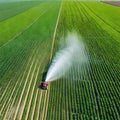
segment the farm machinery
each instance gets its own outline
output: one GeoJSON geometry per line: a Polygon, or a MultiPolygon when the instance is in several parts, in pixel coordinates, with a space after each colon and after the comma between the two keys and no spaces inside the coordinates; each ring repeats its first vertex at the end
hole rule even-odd
{"type": "Polygon", "coordinates": [[[44,90],[47,90],[48,88],[48,83],[44,81],[44,82],[41,83],[40,88],[44,90]]]}
{"type": "Polygon", "coordinates": [[[43,90],[47,90],[48,88],[48,82],[45,81],[47,72],[43,72],[42,75],[42,81],[39,87],[43,90]]]}

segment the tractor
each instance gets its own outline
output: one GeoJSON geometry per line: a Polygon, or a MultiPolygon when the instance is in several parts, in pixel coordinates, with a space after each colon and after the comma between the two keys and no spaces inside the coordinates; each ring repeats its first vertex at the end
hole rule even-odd
{"type": "Polygon", "coordinates": [[[48,83],[44,81],[44,82],[41,83],[40,88],[44,90],[47,90],[48,88],[48,83]]]}

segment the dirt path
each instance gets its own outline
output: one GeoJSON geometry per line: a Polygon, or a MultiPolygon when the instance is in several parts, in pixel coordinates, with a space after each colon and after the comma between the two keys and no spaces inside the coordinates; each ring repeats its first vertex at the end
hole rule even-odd
{"type": "MultiPolygon", "coordinates": [[[[45,95],[45,100],[43,108],[43,112],[41,118],[41,120],[46,120],[48,107],[49,100],[50,90],[50,85],[49,83],[48,89],[45,95]]],[[[56,34],[59,21],[62,8],[62,3],[61,3],[58,15],[55,28],[53,36],[53,40],[51,49],[50,60],[51,61],[53,53],[54,46],[56,34]]]]}
{"type": "Polygon", "coordinates": [[[51,49],[50,62],[52,58],[53,51],[55,40],[57,29],[58,25],[61,12],[62,6],[62,2],[60,8],[58,15],[56,24],[53,36],[52,48],[51,49]]]}
{"type": "Polygon", "coordinates": [[[120,1],[103,1],[101,2],[105,3],[116,6],[120,6],[120,1]]]}
{"type": "MultiPolygon", "coordinates": [[[[50,90],[50,84],[49,84],[47,92],[45,94],[45,100],[43,108],[43,111],[41,116],[41,120],[46,120],[48,107],[49,100],[50,90]]],[[[62,7],[62,3],[61,3],[58,15],[55,28],[53,36],[52,49],[51,47],[50,61],[51,61],[54,47],[55,39],[58,25],[60,17],[62,7]]]]}

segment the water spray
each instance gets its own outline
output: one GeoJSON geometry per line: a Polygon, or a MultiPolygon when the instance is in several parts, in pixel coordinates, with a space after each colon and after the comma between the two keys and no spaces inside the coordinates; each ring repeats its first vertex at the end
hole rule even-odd
{"type": "MultiPolygon", "coordinates": [[[[63,47],[60,47],[60,48],[53,59],[51,64],[48,70],[46,77],[45,82],[42,82],[41,87],[42,85],[42,89],[47,89],[48,83],[48,82],[56,80],[62,77],[65,78],[66,78],[68,72],[71,68],[75,68],[76,69],[77,67],[82,65],[88,61],[87,55],[86,55],[85,51],[85,47],[82,41],[82,38],[78,37],[77,34],[71,34],[66,37],[61,45],[63,47]]],[[[77,77],[76,78],[77,80],[77,77]]]]}

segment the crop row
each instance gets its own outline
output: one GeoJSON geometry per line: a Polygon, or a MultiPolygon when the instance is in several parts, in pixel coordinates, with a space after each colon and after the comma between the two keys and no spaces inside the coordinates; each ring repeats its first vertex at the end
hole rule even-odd
{"type": "Polygon", "coordinates": [[[0,46],[4,45],[7,42],[11,41],[19,36],[23,33],[29,28],[44,14],[50,7],[48,2],[44,2],[46,3],[43,3],[32,8],[22,13],[8,19],[4,21],[0,22],[0,32],[1,36],[0,41],[0,46]]]}
{"type": "Polygon", "coordinates": [[[23,12],[35,6],[41,2],[37,2],[33,1],[34,2],[30,1],[32,2],[24,1],[22,2],[15,2],[9,3],[11,2],[7,3],[9,2],[4,2],[0,3],[0,21],[2,21],[14,16],[23,12]]]}
{"type": "MultiPolygon", "coordinates": [[[[4,46],[0,48],[2,53],[0,56],[2,58],[0,61],[1,75],[1,79],[0,83],[1,87],[0,98],[0,119],[22,119],[41,120],[45,119],[50,120],[50,119],[65,120],[71,119],[78,120],[96,120],[104,119],[103,120],[119,119],[119,110],[120,106],[119,97],[120,99],[119,92],[120,92],[119,85],[119,56],[113,56],[119,52],[119,46],[117,41],[113,35],[114,34],[110,35],[109,31],[105,31],[104,27],[106,27],[105,22],[102,27],[100,24],[101,19],[97,22],[99,16],[92,11],[98,10],[98,7],[93,7],[91,12],[90,7],[93,3],[73,1],[68,2],[62,1],[60,15],[58,18],[58,14],[60,2],[52,3],[52,2],[42,6],[43,10],[45,10],[45,6],[50,6],[49,11],[47,11],[39,18],[25,31],[19,36],[4,46]],[[39,88],[43,73],[46,72],[50,62],[51,56],[53,57],[58,49],[59,42],[62,36],[64,41],[68,33],[73,33],[71,32],[75,31],[82,36],[82,41],[85,45],[85,50],[83,53],[89,58],[86,64],[74,66],[69,70],[65,77],[57,80],[50,83],[47,91],[41,91],[39,88]],[[57,18],[59,19],[57,28],[55,25],[57,18]],[[11,52],[8,51],[11,49],[11,52]]],[[[104,4],[100,4],[99,2],[95,4],[99,7],[99,4],[104,7],[104,4]]]]}
{"type": "Polygon", "coordinates": [[[55,2],[57,3],[52,3],[51,2],[49,11],[47,11],[28,29],[22,34],[18,37],[6,45],[1,48],[2,57],[1,64],[2,71],[1,71],[2,74],[0,83],[2,87],[1,89],[0,110],[0,119],[41,119],[45,117],[47,111],[46,104],[48,104],[48,101],[47,96],[49,96],[49,90],[48,92],[44,92],[39,89],[39,86],[42,80],[42,75],[44,71],[45,71],[50,59],[50,50],[51,50],[53,34],[57,17],[59,8],[59,2],[55,2]],[[3,66],[8,66],[8,69],[4,70],[6,67],[3,66]],[[9,49],[11,49],[11,53],[8,52],[9,49]],[[9,61],[5,64],[6,63],[4,62],[8,60],[9,61]],[[6,79],[8,75],[9,79],[6,79]]]}
{"type": "MultiPolygon", "coordinates": [[[[108,32],[103,29],[104,26],[100,26],[100,24],[96,22],[95,18],[97,17],[92,16],[88,9],[88,8],[85,4],[91,5],[93,3],[70,1],[72,2],[63,2],[61,15],[56,36],[56,42],[54,52],[56,51],[58,47],[57,45],[62,35],[65,38],[68,32],[76,31],[78,33],[83,37],[83,41],[86,47],[86,52],[88,56],[89,60],[87,64],[80,66],[76,69],[73,67],[65,77],[71,79],[60,79],[54,82],[52,82],[50,92],[51,95],[53,94],[55,96],[50,96],[49,101],[47,119],[51,118],[52,119],[72,119],[76,120],[81,119],[87,120],[92,119],[119,119],[119,91],[119,81],[118,68],[117,68],[119,63],[118,58],[120,57],[113,55],[118,53],[119,49],[117,42],[113,36],[110,36],[108,32]],[[76,74],[78,74],[78,78],[76,82],[76,74]]],[[[97,4],[99,7],[99,1],[97,4]]],[[[95,6],[94,9],[92,8],[95,12],[95,6]]]]}

